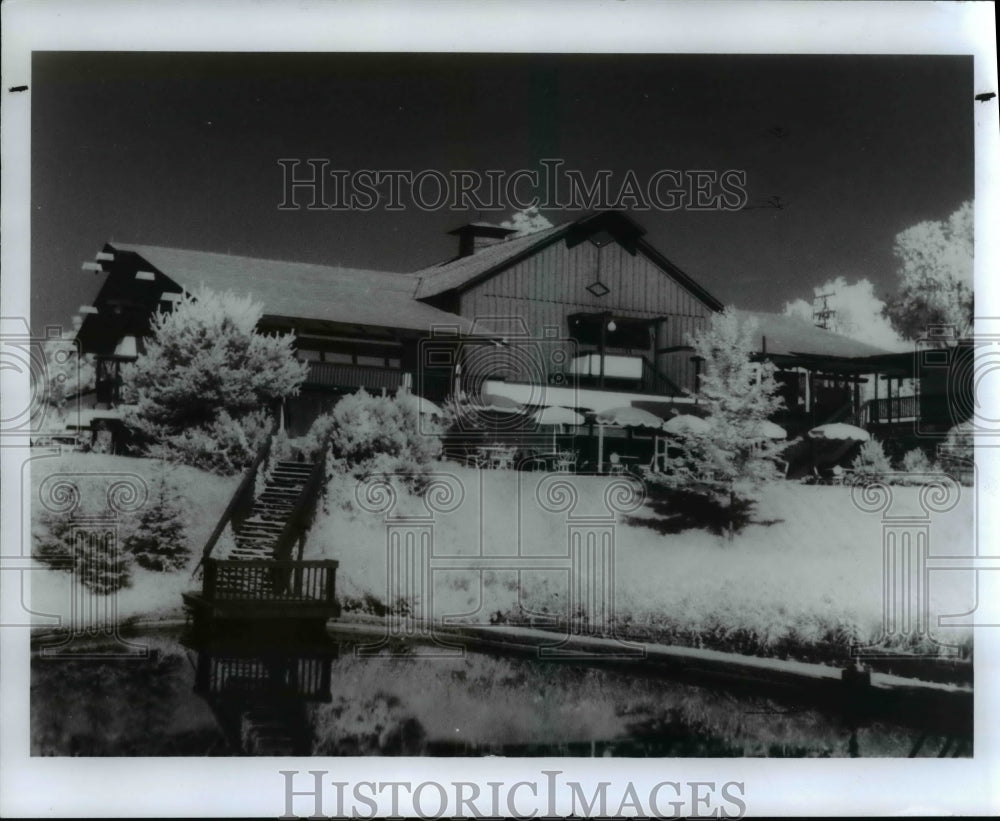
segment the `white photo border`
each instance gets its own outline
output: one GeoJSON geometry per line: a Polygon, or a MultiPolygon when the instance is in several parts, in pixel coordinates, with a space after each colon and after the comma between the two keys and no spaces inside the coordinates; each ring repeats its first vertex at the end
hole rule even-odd
{"type": "MultiPolygon", "coordinates": [[[[178,2],[12,2],[3,4],[2,113],[2,316],[29,316],[31,53],[36,50],[277,51],[430,51],[938,54],[974,54],[975,92],[998,91],[993,3],[855,2],[577,2],[378,3],[178,2]],[[30,86],[27,93],[7,92],[18,84],[30,86]]],[[[2,627],[0,671],[0,814],[7,816],[279,816],[284,810],[283,770],[329,770],[329,780],[467,780],[538,781],[542,770],[555,769],[584,783],[631,780],[641,792],[659,781],[743,781],[749,815],[989,814],[1000,812],[997,682],[998,630],[976,630],[976,746],[974,758],[957,760],[865,760],[645,759],[641,760],[364,758],[323,759],[123,758],[30,758],[28,730],[28,630],[2,627]]],[[[976,106],[976,294],[978,315],[1000,317],[997,280],[1000,150],[996,101],[976,106]]],[[[3,448],[2,533],[5,548],[19,539],[19,513],[25,503],[7,478],[19,475],[25,453],[3,448]]],[[[996,480],[979,488],[980,537],[984,544],[994,531],[996,480]]],[[[980,461],[981,477],[997,471],[995,451],[985,450],[980,461]]],[[[7,401],[28,388],[4,375],[3,390],[7,401]]]]}

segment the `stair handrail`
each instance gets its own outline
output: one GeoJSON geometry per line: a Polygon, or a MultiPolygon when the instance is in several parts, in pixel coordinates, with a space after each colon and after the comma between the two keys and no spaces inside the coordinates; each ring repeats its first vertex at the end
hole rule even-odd
{"type": "Polygon", "coordinates": [[[272,427],[257,453],[253,461],[246,471],[223,513],[204,546],[201,557],[192,572],[193,578],[210,555],[222,533],[233,518],[242,508],[249,508],[255,495],[256,478],[259,468],[268,458],[271,451],[275,429],[272,422],[272,427]]]}
{"type": "Polygon", "coordinates": [[[311,520],[315,510],[326,469],[326,458],[322,453],[313,464],[306,482],[282,530],[275,543],[274,557],[279,560],[289,559],[295,541],[305,534],[311,526],[311,520]]]}
{"type": "Polygon", "coordinates": [[[279,560],[287,559],[296,540],[306,533],[311,525],[311,519],[315,512],[315,508],[326,467],[326,458],[321,456],[313,464],[305,484],[288,517],[284,526],[275,543],[274,557],[279,560]]]}

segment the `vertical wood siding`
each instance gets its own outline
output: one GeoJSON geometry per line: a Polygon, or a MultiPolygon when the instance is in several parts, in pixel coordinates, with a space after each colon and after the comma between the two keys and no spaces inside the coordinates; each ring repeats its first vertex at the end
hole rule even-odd
{"type": "MultiPolygon", "coordinates": [[[[561,241],[462,293],[460,311],[464,317],[520,317],[534,338],[545,338],[545,327],[558,329],[558,335],[565,340],[569,334],[567,315],[579,312],[611,311],[619,315],[640,318],[667,317],[665,333],[659,338],[668,347],[686,345],[686,336],[704,326],[712,310],[641,253],[631,254],[616,242],[599,249],[588,241],[569,248],[561,241]],[[594,296],[585,288],[599,278],[610,291],[603,297],[594,296]]],[[[652,350],[641,352],[657,364],[658,369],[682,388],[694,389],[694,372],[690,351],[662,355],[653,360],[652,350]]],[[[565,344],[559,347],[571,352],[573,345],[565,344]]],[[[563,369],[554,365],[550,371],[563,369]]]]}

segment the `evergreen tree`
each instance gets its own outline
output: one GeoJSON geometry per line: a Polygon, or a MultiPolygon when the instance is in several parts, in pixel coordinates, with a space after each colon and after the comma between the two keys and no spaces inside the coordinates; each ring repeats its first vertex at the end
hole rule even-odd
{"type": "Polygon", "coordinates": [[[765,437],[763,427],[768,418],[782,406],[772,362],[754,362],[752,357],[759,334],[755,320],[741,321],[733,309],[728,308],[723,313],[715,315],[707,329],[691,338],[690,342],[703,362],[698,392],[699,404],[708,410],[706,429],[693,428],[675,437],[672,443],[680,453],[669,461],[666,471],[655,480],[669,488],[691,490],[713,497],[720,505],[728,503],[722,512],[731,537],[739,512],[749,504],[752,487],[779,476],[775,460],[785,444],[765,437]]]}
{"type": "Polygon", "coordinates": [[[307,373],[307,365],[295,359],[292,335],[265,335],[256,330],[264,308],[257,302],[230,293],[216,294],[204,288],[194,296],[186,295],[173,311],[155,314],[144,354],[122,371],[125,400],[133,405],[125,420],[146,448],[190,464],[220,473],[236,473],[251,462],[269,428],[268,411],[279,398],[297,393],[307,373]]]}
{"type": "Polygon", "coordinates": [[[162,463],[155,477],[153,491],[138,519],[137,526],[123,539],[123,547],[141,567],[155,571],[168,571],[186,567],[191,555],[190,545],[187,538],[184,512],[181,505],[179,491],[171,480],[166,463],[162,463]]]}

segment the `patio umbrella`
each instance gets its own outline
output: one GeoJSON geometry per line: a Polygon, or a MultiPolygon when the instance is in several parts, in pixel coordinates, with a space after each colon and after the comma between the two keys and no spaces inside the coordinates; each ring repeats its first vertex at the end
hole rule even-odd
{"type": "Polygon", "coordinates": [[[422,397],[416,395],[410,394],[410,396],[415,403],[417,407],[419,414],[430,416],[444,416],[444,410],[432,402],[422,397]]]}
{"type": "Polygon", "coordinates": [[[485,393],[470,402],[479,410],[484,410],[499,413],[518,413],[523,411],[523,406],[519,403],[507,397],[494,394],[485,393]]]}
{"type": "Polygon", "coordinates": [[[493,427],[495,437],[499,427],[497,416],[519,414],[524,412],[524,406],[509,398],[501,395],[486,393],[470,397],[469,402],[470,406],[479,414],[485,411],[493,414],[493,427]]]}
{"type": "Polygon", "coordinates": [[[630,406],[622,406],[603,411],[596,416],[596,421],[598,425],[598,470],[602,472],[603,464],[604,434],[604,426],[627,428],[646,428],[661,430],[663,426],[663,419],[645,410],[630,406]]]}
{"type": "Polygon", "coordinates": [[[757,427],[758,434],[762,438],[777,440],[787,438],[787,431],[783,428],[775,423],[766,420],[757,427]]]}
{"type": "Polygon", "coordinates": [[[871,438],[869,433],[864,429],[845,423],[831,423],[812,428],[807,435],[812,439],[832,441],[857,441],[862,442],[867,441],[871,438]]]}
{"type": "Polygon", "coordinates": [[[661,429],[664,421],[659,417],[643,409],[630,406],[623,406],[610,409],[597,414],[597,421],[599,425],[607,425],[625,428],[635,427],[661,429]]]}
{"type": "Polygon", "coordinates": [[[664,423],[662,427],[665,432],[672,434],[690,433],[697,434],[706,433],[710,428],[710,424],[706,419],[686,414],[681,414],[671,418],[664,423]]]}
{"type": "Polygon", "coordinates": [[[583,416],[568,408],[557,406],[548,406],[534,413],[531,418],[537,426],[552,426],[553,436],[553,451],[556,451],[556,427],[563,425],[578,425],[583,424],[585,420],[583,416]]]}

